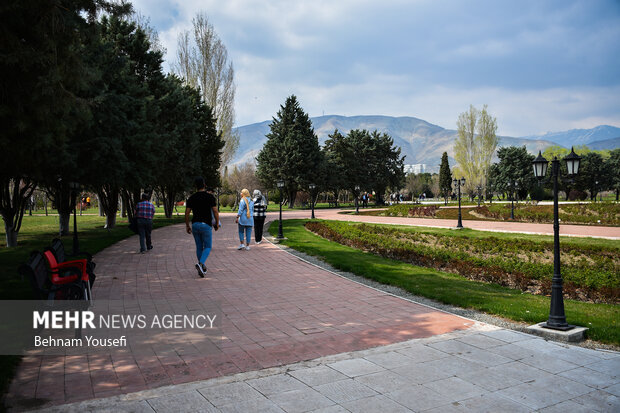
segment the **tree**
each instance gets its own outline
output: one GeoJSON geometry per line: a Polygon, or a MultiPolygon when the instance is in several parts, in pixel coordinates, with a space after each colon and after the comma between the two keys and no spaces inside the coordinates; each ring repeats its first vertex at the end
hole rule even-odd
{"type": "Polygon", "coordinates": [[[188,30],[179,34],[178,38],[177,61],[172,66],[173,71],[194,88],[200,88],[204,102],[212,109],[213,115],[217,121],[217,129],[225,143],[222,153],[221,166],[226,165],[231,161],[239,145],[239,136],[232,130],[235,116],[234,111],[235,88],[233,63],[229,62],[227,49],[204,13],[198,13],[192,21],[193,25],[193,37],[188,30]]]}
{"type": "Polygon", "coordinates": [[[439,186],[441,195],[444,197],[445,203],[447,206],[448,198],[450,197],[452,190],[452,175],[451,175],[447,152],[444,152],[442,156],[439,175],[439,186]]]}
{"type": "Polygon", "coordinates": [[[471,194],[475,192],[475,188],[479,185],[485,185],[486,179],[491,163],[491,162],[499,141],[496,135],[497,125],[496,119],[488,114],[486,104],[481,111],[470,105],[469,111],[460,114],[457,123],[458,136],[455,142],[454,150],[455,158],[466,180],[465,191],[471,194]]]}
{"type": "Polygon", "coordinates": [[[329,182],[333,185],[337,185],[338,189],[345,188],[351,191],[356,196],[360,195],[356,189],[356,185],[360,187],[360,191],[375,191],[377,204],[383,204],[383,196],[387,188],[397,191],[404,185],[405,176],[403,168],[404,158],[400,156],[400,148],[395,147],[393,140],[389,135],[380,133],[375,130],[371,133],[365,130],[351,130],[345,137],[336,129],[325,143],[324,149],[332,177],[337,174],[338,178],[330,178],[329,182]]]}
{"type": "Polygon", "coordinates": [[[226,177],[227,185],[235,194],[235,205],[237,205],[240,200],[240,193],[242,189],[247,188],[251,192],[255,189],[257,189],[261,186],[258,178],[256,175],[256,165],[252,162],[247,162],[240,166],[234,166],[232,171],[226,177]]]}
{"type": "Polygon", "coordinates": [[[300,106],[295,95],[290,95],[280,109],[270,125],[270,132],[267,136],[267,140],[257,157],[257,174],[262,183],[268,188],[274,189],[278,180],[284,180],[290,208],[294,205],[296,194],[298,190],[307,188],[309,183],[313,182],[317,184],[317,176],[315,171],[323,170],[324,157],[319,145],[318,140],[309,117],[300,106]]]}
{"type": "Polygon", "coordinates": [[[594,200],[599,192],[605,188],[609,187],[612,179],[611,175],[608,171],[608,163],[603,162],[603,157],[598,153],[594,152],[590,152],[583,155],[580,165],[579,172],[576,178],[577,188],[588,191],[590,195],[590,199],[594,200]]]}
{"type": "Polygon", "coordinates": [[[17,246],[17,236],[20,229],[25,205],[37,183],[54,175],[50,154],[56,154],[61,161],[72,154],[67,152],[67,136],[84,118],[86,103],[77,92],[84,86],[88,71],[83,59],[81,44],[94,33],[94,17],[101,11],[127,11],[129,5],[113,6],[110,2],[97,0],[85,0],[80,2],[43,0],[38,2],[14,0],[6,0],[0,10],[0,25],[2,32],[0,47],[2,54],[0,61],[0,122],[2,126],[0,134],[0,146],[6,155],[0,166],[0,212],[5,224],[7,247],[17,246]]]}
{"type": "Polygon", "coordinates": [[[607,168],[610,177],[609,188],[610,189],[615,191],[616,201],[618,201],[620,196],[620,173],[617,171],[620,171],[620,148],[616,148],[610,152],[610,157],[606,160],[607,168]]]}
{"type": "Polygon", "coordinates": [[[528,153],[525,146],[519,147],[511,146],[509,147],[503,147],[498,150],[498,154],[499,162],[495,164],[491,170],[493,174],[492,179],[494,190],[505,193],[512,197],[514,189],[513,183],[518,182],[518,187],[517,191],[519,199],[524,199],[529,191],[536,183],[533,171],[532,162],[535,157],[528,153]]]}

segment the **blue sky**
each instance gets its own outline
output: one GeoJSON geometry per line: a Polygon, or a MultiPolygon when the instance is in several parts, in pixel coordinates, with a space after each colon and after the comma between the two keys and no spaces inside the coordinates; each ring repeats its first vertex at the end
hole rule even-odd
{"type": "Polygon", "coordinates": [[[326,114],[412,116],[454,130],[458,116],[472,104],[480,108],[484,103],[497,119],[499,135],[522,136],[579,128],[589,128],[602,124],[620,126],[620,0],[513,0],[381,0],[132,0],[136,10],[149,18],[167,52],[165,68],[176,59],[177,34],[191,28],[191,19],[200,11],[205,12],[226,46],[235,69],[237,126],[271,119],[287,96],[295,94],[310,117],[326,114]]]}

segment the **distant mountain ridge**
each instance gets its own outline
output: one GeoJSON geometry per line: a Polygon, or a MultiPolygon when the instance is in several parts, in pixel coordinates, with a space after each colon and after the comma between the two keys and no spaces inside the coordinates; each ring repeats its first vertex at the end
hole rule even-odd
{"type": "MultiPolygon", "coordinates": [[[[321,145],[336,128],[344,134],[354,129],[376,130],[380,132],[389,134],[400,148],[406,164],[426,164],[428,171],[437,173],[443,152],[447,152],[450,158],[450,164],[454,166],[453,149],[454,142],[458,131],[446,129],[414,117],[396,117],[376,115],[352,116],[327,115],[310,118],[321,145]]],[[[573,142],[585,142],[590,145],[600,140],[610,140],[602,144],[620,147],[620,139],[616,140],[612,139],[620,136],[620,128],[604,125],[588,130],[573,130],[565,132],[549,133],[541,136],[517,137],[500,136],[499,146],[526,146],[529,152],[534,153],[553,145],[567,146],[585,144],[573,142]]],[[[240,145],[233,163],[238,164],[253,160],[257,156],[267,139],[266,136],[270,131],[271,120],[235,128],[240,138],[240,145]]]]}

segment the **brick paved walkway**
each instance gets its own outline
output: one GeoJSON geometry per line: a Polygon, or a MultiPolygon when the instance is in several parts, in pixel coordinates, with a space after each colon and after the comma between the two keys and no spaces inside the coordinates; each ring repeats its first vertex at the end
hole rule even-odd
{"type": "Polygon", "coordinates": [[[184,383],[297,362],[465,329],[472,325],[471,321],[422,306],[355,283],[304,262],[268,243],[253,245],[251,251],[237,251],[237,231],[231,214],[223,214],[223,229],[215,233],[213,251],[207,263],[210,272],[203,280],[196,274],[193,238],[185,233],[184,224],[155,230],[153,234],[154,251],[139,255],[137,236],[122,241],[96,255],[98,280],[94,289],[95,300],[119,298],[128,302],[141,299],[164,299],[171,303],[214,302],[219,304],[223,313],[222,336],[213,342],[210,350],[187,343],[165,348],[154,346],[151,350],[138,355],[125,352],[84,356],[26,356],[11,385],[7,399],[8,404],[19,409],[45,404],[59,404],[132,392],[173,384],[184,383]]]}

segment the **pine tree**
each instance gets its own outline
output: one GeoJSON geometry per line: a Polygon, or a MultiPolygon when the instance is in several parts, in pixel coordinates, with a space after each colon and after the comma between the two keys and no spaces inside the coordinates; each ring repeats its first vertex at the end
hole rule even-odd
{"type": "Polygon", "coordinates": [[[442,156],[439,175],[439,179],[440,191],[445,201],[446,206],[451,193],[452,189],[452,179],[447,152],[444,152],[442,156]]]}
{"type": "Polygon", "coordinates": [[[259,178],[266,187],[275,188],[277,180],[283,180],[288,196],[289,207],[294,206],[297,190],[306,189],[309,183],[321,180],[319,175],[322,168],[324,157],[319,145],[318,140],[309,117],[300,106],[295,95],[290,95],[280,109],[270,125],[270,132],[267,136],[267,141],[257,157],[257,174],[259,178]]]}

